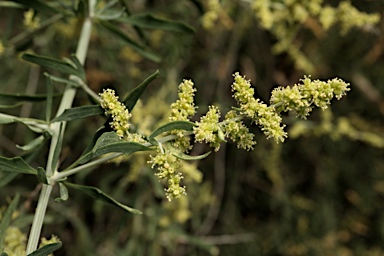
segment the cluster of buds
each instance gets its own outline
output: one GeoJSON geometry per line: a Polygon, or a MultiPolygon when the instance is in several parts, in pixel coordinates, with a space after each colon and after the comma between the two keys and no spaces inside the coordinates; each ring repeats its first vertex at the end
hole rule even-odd
{"type": "Polygon", "coordinates": [[[168,188],[165,189],[167,199],[170,201],[173,199],[178,198],[182,195],[186,194],[186,190],[185,186],[181,186],[180,183],[183,177],[181,173],[177,171],[181,166],[180,160],[170,154],[158,151],[156,156],[150,156],[151,160],[147,162],[152,164],[152,169],[156,168],[157,170],[156,176],[161,180],[166,178],[168,182],[168,188]]]}
{"type": "MultiPolygon", "coordinates": [[[[232,87],[233,96],[238,105],[231,110],[225,115],[224,120],[220,120],[221,116],[219,108],[215,106],[209,106],[207,113],[198,120],[193,128],[195,142],[205,142],[218,151],[221,143],[229,139],[236,143],[238,147],[250,151],[256,143],[254,134],[250,133],[248,127],[241,121],[246,118],[250,119],[259,126],[268,139],[272,138],[277,142],[283,142],[288,134],[284,131],[285,126],[282,122],[281,112],[293,111],[299,117],[306,118],[315,106],[325,110],[335,96],[338,100],[349,91],[349,84],[337,78],[325,82],[317,80],[311,80],[308,76],[301,80],[302,83],[291,87],[277,87],[272,93],[269,105],[254,97],[254,91],[249,80],[235,72],[232,87]]],[[[181,155],[188,152],[191,148],[189,134],[182,130],[174,130],[167,133],[170,135],[171,141],[159,143],[157,153],[148,161],[153,169],[157,169],[156,175],[158,179],[167,181],[169,187],[165,189],[167,200],[178,198],[187,192],[185,186],[180,185],[183,175],[179,170],[182,164],[175,151],[178,151],[181,155]]],[[[132,138],[133,135],[128,132],[130,114],[123,103],[119,101],[113,90],[107,89],[101,93],[101,105],[105,110],[107,115],[111,115],[113,120],[110,125],[121,138],[132,138]]],[[[178,100],[171,104],[171,113],[169,117],[169,121],[189,121],[196,113],[196,107],[194,103],[194,95],[196,91],[192,80],[185,80],[179,85],[178,100]]],[[[140,143],[144,141],[140,135],[136,134],[140,138],[133,140],[140,143]]]]}
{"type": "Polygon", "coordinates": [[[273,90],[271,97],[271,104],[274,105],[277,112],[284,112],[291,111],[295,112],[298,117],[305,119],[311,112],[314,106],[318,107],[324,110],[331,104],[331,101],[335,96],[338,100],[350,90],[349,84],[337,78],[335,78],[326,82],[318,80],[311,80],[310,77],[306,77],[302,80],[302,84],[296,84],[291,87],[279,87],[273,90]]]}

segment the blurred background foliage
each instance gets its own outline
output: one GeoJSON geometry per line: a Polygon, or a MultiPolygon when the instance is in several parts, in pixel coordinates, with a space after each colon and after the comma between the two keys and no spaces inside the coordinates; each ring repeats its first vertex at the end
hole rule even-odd
{"type": "MultiPolygon", "coordinates": [[[[110,35],[96,23],[86,63],[88,85],[97,93],[106,87],[113,87],[122,96],[156,70],[160,69],[160,77],[151,84],[140,103],[132,112],[137,131],[148,134],[167,119],[170,103],[177,98],[177,85],[185,78],[192,78],[197,88],[196,103],[199,113],[204,113],[210,104],[218,104],[224,113],[234,103],[231,94],[232,73],[238,71],[252,81],[258,97],[267,103],[273,87],[297,84],[305,74],[315,79],[341,78],[351,83],[351,92],[340,101],[335,101],[327,111],[316,110],[305,122],[285,115],[289,137],[283,145],[265,139],[260,131],[254,128],[258,143],[252,152],[241,151],[231,144],[222,145],[220,151],[199,162],[185,163],[183,167],[188,195],[172,202],[166,200],[163,189],[146,162],[150,159],[146,153],[137,153],[72,177],[77,183],[97,186],[117,199],[145,212],[142,216],[131,215],[118,209],[70,192],[70,199],[64,203],[50,202],[43,236],[57,235],[65,244],[55,255],[320,255],[384,255],[384,206],[384,99],[384,55],[384,0],[337,1],[333,0],[190,0],[132,0],[124,2],[131,14],[150,13],[158,17],[181,21],[195,28],[195,34],[136,28],[122,24],[121,29],[137,40],[149,46],[163,58],[158,63],[145,59],[122,41],[110,35]]],[[[1,63],[1,93],[45,93],[45,86],[41,68],[27,64],[18,57],[21,52],[30,51],[58,58],[68,56],[75,51],[82,17],[74,16],[57,19],[52,25],[41,27],[44,22],[55,17],[51,12],[30,12],[31,18],[27,23],[26,9],[0,7],[1,63]]],[[[27,236],[39,189],[34,178],[22,175],[0,188],[2,210],[17,191],[21,192],[23,201],[13,224],[27,236]]],[[[103,121],[98,118],[70,122],[65,138],[61,166],[66,167],[79,156],[103,121]]],[[[25,154],[15,146],[27,144],[35,135],[20,124],[0,125],[0,154],[9,157],[25,154]]],[[[29,117],[41,117],[45,103],[26,103],[14,108],[2,108],[2,112],[29,117]]],[[[33,156],[31,164],[44,166],[47,149],[43,147],[33,156]]],[[[75,106],[89,104],[89,98],[79,91],[75,106]]],[[[209,149],[203,145],[196,145],[191,154],[201,154],[209,149]]],[[[60,4],[70,6],[78,1],[48,1],[53,7],[60,4]]],[[[101,7],[107,1],[99,1],[101,7]]]]}

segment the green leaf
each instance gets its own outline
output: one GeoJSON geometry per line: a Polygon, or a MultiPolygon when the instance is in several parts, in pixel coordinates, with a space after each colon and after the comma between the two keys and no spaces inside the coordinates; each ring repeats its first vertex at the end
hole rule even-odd
{"type": "Polygon", "coordinates": [[[123,102],[129,111],[133,111],[132,110],[140,97],[146,88],[149,84],[151,82],[158,77],[159,73],[158,69],[156,72],[155,72],[147,78],[139,85],[129,92],[129,93],[123,102]]]}
{"type": "Polygon", "coordinates": [[[11,221],[12,217],[12,215],[17,206],[19,199],[19,194],[16,194],[16,195],[6,210],[1,220],[0,225],[0,251],[3,251],[3,243],[5,236],[6,229],[7,229],[11,221]]]}
{"type": "Polygon", "coordinates": [[[52,105],[53,101],[52,102],[53,94],[53,86],[52,79],[48,76],[46,76],[47,91],[47,95],[46,100],[47,98],[46,111],[46,121],[48,124],[51,118],[52,105]]]}
{"type": "Polygon", "coordinates": [[[120,8],[119,10],[115,10],[111,8],[114,6],[117,2],[118,4],[118,0],[111,0],[113,1],[108,1],[102,9],[96,10],[96,11],[95,15],[97,19],[104,20],[114,20],[120,18],[125,12],[125,8],[120,8]]]}
{"type": "Polygon", "coordinates": [[[18,173],[30,174],[37,175],[37,170],[32,167],[27,163],[20,157],[8,158],[0,156],[0,170],[9,172],[18,173]]]}
{"type": "Polygon", "coordinates": [[[22,59],[29,62],[48,68],[55,70],[56,70],[63,73],[77,76],[83,80],[85,80],[83,70],[79,70],[74,66],[67,62],[56,59],[51,58],[44,56],[26,53],[22,55],[22,59]]]}
{"type": "Polygon", "coordinates": [[[151,141],[157,136],[165,132],[171,131],[174,130],[179,130],[192,131],[195,125],[193,122],[185,121],[172,121],[174,122],[170,122],[156,129],[148,138],[151,141]]]}
{"type": "Polygon", "coordinates": [[[13,180],[19,173],[7,172],[1,172],[0,179],[0,188],[4,186],[13,180]]]}
{"type": "Polygon", "coordinates": [[[139,27],[149,29],[157,29],[171,31],[175,32],[188,33],[190,34],[195,32],[195,29],[189,25],[185,23],[178,21],[170,20],[153,16],[152,14],[141,14],[137,15],[133,15],[125,17],[120,18],[119,21],[126,23],[128,23],[139,27]]]}
{"type": "Polygon", "coordinates": [[[40,136],[31,141],[27,144],[23,146],[16,145],[16,147],[24,151],[30,151],[34,149],[43,143],[46,139],[47,138],[43,135],[40,135],[40,136]]]}
{"type": "Polygon", "coordinates": [[[17,93],[12,94],[0,93],[0,104],[13,104],[27,101],[30,102],[36,102],[45,101],[47,97],[48,96],[44,94],[32,95],[28,95],[17,93]]]}
{"type": "Polygon", "coordinates": [[[49,128],[44,121],[38,119],[28,118],[22,118],[5,114],[0,113],[0,124],[7,124],[15,122],[19,122],[22,123],[28,127],[28,128],[37,133],[42,133],[45,131],[49,130],[49,128]]]}
{"type": "Polygon", "coordinates": [[[65,185],[80,191],[97,200],[117,206],[131,213],[136,214],[142,214],[142,212],[136,209],[127,206],[117,201],[111,197],[109,196],[99,189],[95,187],[81,185],[65,182],[65,185]]]}
{"type": "Polygon", "coordinates": [[[161,57],[148,47],[142,44],[135,41],[117,27],[109,22],[105,21],[100,21],[99,23],[111,33],[117,37],[124,41],[133,49],[144,57],[155,62],[159,62],[161,61],[161,57]]]}
{"type": "Polygon", "coordinates": [[[16,117],[13,116],[0,113],[0,124],[7,124],[11,123],[16,122],[16,117]]]}
{"type": "Polygon", "coordinates": [[[138,143],[132,142],[127,142],[121,139],[117,136],[115,132],[106,132],[99,137],[94,146],[92,150],[81,157],[77,162],[81,164],[85,163],[92,159],[105,154],[115,152],[119,152],[128,155],[138,151],[147,151],[152,149],[138,143]]]}
{"type": "Polygon", "coordinates": [[[57,183],[59,184],[60,197],[55,199],[56,202],[62,202],[68,200],[69,196],[68,190],[66,186],[61,182],[57,183]]]}
{"type": "Polygon", "coordinates": [[[39,167],[37,169],[37,177],[39,182],[44,184],[48,185],[48,179],[47,181],[46,171],[43,169],[45,168],[39,167]]]}
{"type": "Polygon", "coordinates": [[[62,11],[53,7],[49,5],[43,1],[33,0],[13,0],[13,1],[23,5],[26,7],[34,9],[43,13],[62,13],[62,11]]]}
{"type": "Polygon", "coordinates": [[[205,158],[212,152],[208,152],[202,155],[194,156],[189,155],[185,154],[182,152],[175,150],[174,151],[170,150],[170,153],[176,157],[183,160],[191,161],[196,160],[200,160],[205,158]]]}
{"type": "Polygon", "coordinates": [[[16,8],[24,8],[24,6],[20,4],[9,2],[11,1],[0,1],[0,7],[16,8]]]}
{"type": "Polygon", "coordinates": [[[83,106],[67,109],[59,116],[53,119],[52,122],[67,121],[71,121],[76,119],[80,119],[92,116],[104,114],[104,110],[99,106],[101,105],[89,105],[87,106],[83,106]]]}
{"type": "Polygon", "coordinates": [[[0,255],[1,256],[7,256],[9,255],[5,252],[2,252],[0,255]]]}
{"type": "Polygon", "coordinates": [[[47,256],[49,255],[60,248],[62,246],[62,242],[57,242],[48,244],[41,248],[27,255],[28,256],[47,256]]]}
{"type": "Polygon", "coordinates": [[[48,77],[53,81],[64,84],[68,84],[73,86],[75,87],[79,87],[82,85],[77,81],[68,79],[55,76],[52,75],[47,73],[44,73],[44,75],[48,77]]]}
{"type": "Polygon", "coordinates": [[[62,146],[63,138],[63,123],[60,123],[58,138],[57,143],[56,143],[52,159],[52,163],[51,168],[52,170],[56,170],[59,160],[59,158],[62,146]]]}

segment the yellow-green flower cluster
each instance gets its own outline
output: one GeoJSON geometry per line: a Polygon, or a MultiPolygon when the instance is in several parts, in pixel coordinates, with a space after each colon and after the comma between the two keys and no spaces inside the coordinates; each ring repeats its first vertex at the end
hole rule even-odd
{"type": "Polygon", "coordinates": [[[276,142],[283,142],[287,135],[284,129],[285,125],[281,124],[282,120],[281,116],[276,112],[274,107],[268,106],[259,100],[254,98],[254,90],[251,86],[250,81],[239,75],[239,73],[234,73],[234,82],[232,85],[233,96],[239,104],[241,113],[242,114],[250,118],[258,124],[261,128],[261,129],[268,138],[274,138],[276,142]]]}
{"type": "Polygon", "coordinates": [[[218,151],[220,147],[220,142],[224,141],[224,134],[219,125],[220,112],[217,106],[209,106],[209,110],[205,115],[201,117],[199,122],[196,122],[196,126],[192,129],[195,135],[195,140],[198,142],[204,142],[209,143],[210,147],[214,147],[215,151],[218,151]]]}
{"type": "Polygon", "coordinates": [[[339,99],[351,89],[348,88],[349,84],[337,78],[335,78],[326,82],[318,80],[312,80],[308,77],[306,77],[302,80],[302,84],[295,85],[291,87],[279,87],[273,90],[271,97],[271,104],[274,105],[277,112],[283,112],[292,111],[296,113],[298,117],[306,118],[312,110],[314,106],[322,108],[323,110],[327,108],[334,96],[339,99]]]}
{"type": "Polygon", "coordinates": [[[319,20],[323,27],[326,29],[330,28],[333,24],[339,23],[341,27],[341,33],[345,34],[353,27],[363,27],[369,25],[374,25],[380,21],[380,15],[376,13],[377,14],[369,14],[361,12],[357,9],[348,1],[342,1],[337,8],[326,6],[320,14],[319,16],[319,20]]]}
{"type": "Polygon", "coordinates": [[[11,226],[6,229],[4,240],[4,246],[3,250],[10,256],[21,256],[25,255],[26,247],[26,239],[27,241],[25,234],[22,233],[19,228],[11,226]]]}
{"type": "Polygon", "coordinates": [[[27,10],[29,11],[24,12],[24,19],[23,23],[26,28],[32,30],[37,29],[39,26],[39,19],[37,17],[33,17],[35,16],[35,11],[32,9],[27,10]]]}
{"type": "Polygon", "coordinates": [[[0,42],[0,56],[2,56],[4,54],[5,50],[5,48],[1,40],[0,42]]]}
{"type": "Polygon", "coordinates": [[[190,119],[188,118],[194,116],[196,112],[196,108],[194,102],[194,92],[195,94],[196,90],[194,87],[194,83],[190,80],[183,80],[183,81],[179,86],[179,90],[178,95],[179,99],[175,102],[171,104],[171,114],[169,118],[171,122],[172,121],[184,120],[185,121],[190,119]]]}
{"type": "MultiPolygon", "coordinates": [[[[196,112],[196,107],[194,103],[194,97],[196,90],[194,87],[194,83],[190,80],[184,80],[180,84],[178,88],[178,100],[171,104],[171,113],[169,119],[171,121],[188,121],[190,117],[194,116],[196,112]]],[[[172,142],[173,147],[178,149],[183,152],[188,152],[191,148],[190,142],[190,138],[183,135],[183,132],[179,131],[172,131],[171,134],[177,134],[179,137],[172,142]]]]}
{"type": "Polygon", "coordinates": [[[180,183],[183,178],[182,174],[176,170],[181,167],[180,160],[170,154],[166,153],[158,152],[157,156],[150,156],[151,160],[147,162],[152,164],[151,168],[157,168],[158,172],[155,175],[160,179],[166,179],[168,182],[168,188],[165,189],[167,199],[170,201],[181,196],[186,194],[185,186],[181,186],[180,183]]]}
{"type": "Polygon", "coordinates": [[[233,142],[237,143],[237,147],[240,148],[247,150],[252,150],[254,145],[257,143],[254,140],[254,134],[250,133],[249,130],[241,120],[237,112],[233,110],[231,110],[226,114],[225,119],[223,122],[223,131],[226,137],[229,137],[233,142]]]}
{"type": "MultiPolygon", "coordinates": [[[[49,244],[56,243],[61,241],[56,235],[52,235],[50,239],[44,238],[46,237],[41,238],[40,245],[39,243],[39,248],[41,248],[49,244]]],[[[53,256],[53,254],[49,254],[48,256],[53,256]]]]}
{"type": "Polygon", "coordinates": [[[115,95],[115,91],[111,89],[107,89],[100,93],[101,100],[100,105],[105,111],[105,115],[111,115],[113,120],[110,124],[120,138],[122,138],[126,135],[130,135],[129,134],[128,130],[130,126],[129,121],[131,115],[126,108],[126,106],[118,100],[118,96],[115,95]]]}

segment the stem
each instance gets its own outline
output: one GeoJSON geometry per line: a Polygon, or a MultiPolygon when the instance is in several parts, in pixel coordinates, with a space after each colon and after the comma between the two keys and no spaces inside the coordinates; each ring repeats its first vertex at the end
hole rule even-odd
{"type": "MultiPolygon", "coordinates": [[[[53,184],[43,185],[43,186],[36,209],[27,245],[27,254],[29,254],[36,250],[43,224],[43,222],[53,184]]],[[[89,0],[89,16],[84,21],[76,53],[77,57],[82,64],[84,64],[90,39],[92,27],[92,19],[96,2],[96,0],[89,0]]],[[[59,136],[60,126],[60,122],[52,124],[52,138],[47,163],[46,172],[48,177],[52,175],[56,170],[51,169],[53,165],[58,166],[53,161],[54,157],[54,153],[60,139],[61,140],[64,132],[61,132],[61,136],[59,136]]],[[[69,85],[67,85],[57,113],[57,117],[66,109],[71,107],[76,93],[76,89],[69,85]]],[[[80,79],[74,76],[70,76],[70,79],[80,79]]],[[[63,122],[62,131],[65,129],[65,122],[63,122]]]]}
{"type": "MultiPolygon", "coordinates": [[[[75,168],[67,169],[61,172],[57,172],[49,179],[53,182],[55,182],[61,179],[65,178],[69,176],[77,173],[85,169],[87,169],[100,164],[108,161],[124,154],[125,153],[114,153],[100,158],[96,160],[83,165],[79,166],[75,168]]],[[[158,142],[160,144],[170,141],[179,137],[178,135],[169,135],[159,139],[158,142]]],[[[152,144],[148,142],[147,143],[143,143],[142,145],[148,147],[152,146],[152,144]]],[[[185,132],[183,136],[187,136],[193,134],[193,132],[185,132]]]]}

